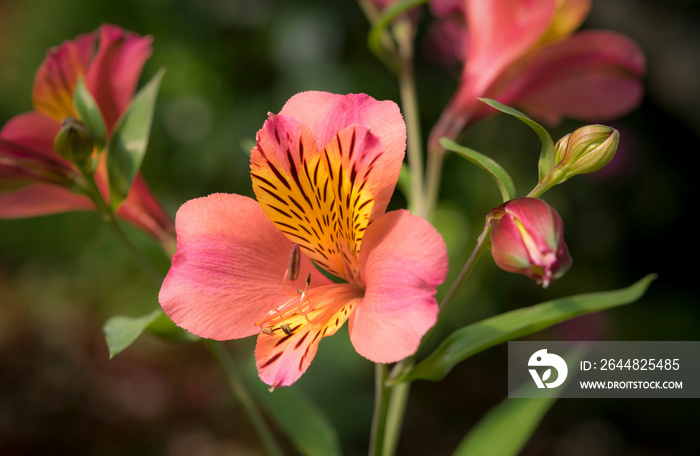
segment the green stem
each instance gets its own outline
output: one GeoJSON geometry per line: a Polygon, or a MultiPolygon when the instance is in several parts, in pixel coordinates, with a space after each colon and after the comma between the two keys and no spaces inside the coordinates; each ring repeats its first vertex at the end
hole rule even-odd
{"type": "Polygon", "coordinates": [[[252,398],[243,385],[243,381],[238,372],[228,352],[222,343],[204,338],[203,342],[212,354],[226,375],[227,380],[232,391],[244,409],[255,429],[264,447],[267,454],[271,455],[280,456],[284,455],[274,436],[252,398]]]}
{"type": "Polygon", "coordinates": [[[370,441],[369,456],[385,456],[385,441],[387,426],[387,416],[389,409],[389,402],[391,394],[391,387],[386,385],[388,368],[386,364],[377,363],[375,366],[375,399],[370,441]]]}
{"type": "MultiPolygon", "coordinates": [[[[235,397],[239,400],[256,430],[268,454],[275,456],[280,456],[284,454],[251,397],[245,388],[229,354],[220,342],[204,339],[202,340],[217,361],[225,373],[230,387],[235,397]]],[[[91,174],[82,173],[85,183],[84,189],[95,205],[98,211],[120,241],[127,249],[137,263],[149,277],[156,287],[160,287],[164,278],[155,268],[148,259],[131,241],[118,223],[113,210],[105,201],[91,174]]]]}
{"type": "MultiPolygon", "coordinates": [[[[381,412],[384,422],[382,429],[383,444],[379,447],[376,442],[374,420],[373,424],[373,443],[370,449],[381,449],[384,453],[378,452],[372,453],[376,456],[393,456],[400,434],[411,382],[391,383],[391,380],[399,377],[414,365],[418,350],[415,354],[396,364],[388,377],[384,374],[381,378],[383,384],[374,386],[377,397],[375,401],[375,421],[381,412]],[[380,399],[379,394],[383,395],[380,399]]],[[[485,250],[487,250],[491,226],[487,225],[477,240],[475,247],[455,281],[439,304],[440,316],[444,315],[447,309],[467,281],[485,250]]],[[[437,323],[424,336],[420,346],[422,346],[428,341],[436,328],[437,323]]],[[[378,373],[375,378],[376,383],[381,380],[378,373]]]]}
{"type": "Polygon", "coordinates": [[[395,454],[396,449],[401,432],[404,419],[406,406],[410,390],[411,382],[404,382],[395,385],[389,386],[391,393],[388,406],[386,422],[384,455],[391,456],[395,454]]]}
{"type": "Polygon", "coordinates": [[[527,196],[528,197],[536,198],[540,196],[544,193],[549,189],[555,185],[555,183],[550,180],[549,180],[545,182],[539,182],[537,186],[531,190],[527,196]]]}
{"type": "Polygon", "coordinates": [[[93,176],[83,173],[86,184],[86,192],[95,205],[98,212],[106,223],[112,230],[117,238],[131,255],[137,264],[144,272],[155,286],[160,287],[163,280],[163,274],[159,273],[150,261],[130,240],[119,224],[114,212],[110,206],[108,206],[96,184],[93,176]]]}
{"type": "Polygon", "coordinates": [[[411,195],[410,200],[412,205],[411,212],[422,217],[426,217],[424,199],[424,177],[422,138],[419,115],[419,110],[415,82],[413,59],[414,38],[415,34],[413,23],[408,18],[402,17],[393,27],[394,33],[399,49],[399,67],[398,76],[403,114],[407,127],[407,156],[411,179],[411,195]]]}
{"type": "Polygon", "coordinates": [[[430,220],[435,208],[439,191],[442,166],[446,152],[441,144],[429,149],[426,170],[425,190],[424,199],[424,218],[430,220]]]}
{"type": "Polygon", "coordinates": [[[440,303],[440,310],[441,314],[444,314],[449,306],[462,288],[470,276],[483,253],[488,249],[489,243],[488,241],[491,230],[491,226],[489,223],[484,229],[478,238],[474,249],[451,287],[443,298],[440,303]]]}
{"type": "MultiPolygon", "coordinates": [[[[441,318],[467,281],[477,264],[483,254],[487,249],[489,245],[488,241],[491,230],[491,226],[487,225],[481,233],[473,250],[459,274],[448,291],[439,303],[440,313],[438,318],[441,318]]],[[[396,364],[392,370],[389,380],[395,379],[401,376],[404,372],[412,367],[420,347],[413,355],[396,364]]],[[[421,344],[421,348],[429,340],[438,324],[436,323],[423,337],[421,344]]]]}

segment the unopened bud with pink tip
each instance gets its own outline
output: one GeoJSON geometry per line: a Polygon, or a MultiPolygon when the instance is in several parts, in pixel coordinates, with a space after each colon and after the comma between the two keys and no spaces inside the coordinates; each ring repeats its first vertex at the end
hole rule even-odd
{"type": "Polygon", "coordinates": [[[491,242],[491,252],[496,264],[505,271],[524,274],[535,280],[545,288],[555,279],[561,277],[571,266],[572,260],[563,238],[563,222],[558,213],[544,201],[536,198],[518,198],[509,201],[491,211],[486,221],[492,225],[491,242]]]}

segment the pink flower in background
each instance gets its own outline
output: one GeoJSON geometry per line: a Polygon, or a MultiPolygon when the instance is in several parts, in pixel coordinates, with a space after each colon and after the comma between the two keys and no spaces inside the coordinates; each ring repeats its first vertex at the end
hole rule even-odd
{"type": "Polygon", "coordinates": [[[458,88],[433,130],[429,142],[433,148],[443,135],[453,139],[465,128],[495,112],[477,98],[491,98],[523,110],[532,116],[550,123],[557,123],[563,116],[588,121],[603,121],[625,114],[638,105],[644,92],[640,79],[646,70],[644,56],[636,43],[621,35],[610,31],[588,30],[573,34],[587,16],[591,0],[432,0],[429,7],[440,20],[432,33],[444,59],[457,55],[464,63],[458,88]]]}
{"type": "MultiPolygon", "coordinates": [[[[68,117],[78,117],[73,105],[73,95],[79,77],[83,78],[88,89],[100,108],[109,136],[121,115],[128,107],[134,94],[143,65],[151,53],[151,37],[142,37],[112,25],[102,25],[97,32],[83,35],[50,50],[35,77],[33,92],[34,111],[19,115],[9,120],[0,131],[0,193],[0,218],[22,218],[78,210],[94,209],[93,204],[87,197],[73,191],[79,179],[79,173],[70,162],[54,152],[54,140],[60,129],[62,120],[68,117]]],[[[140,174],[135,179],[126,201],[120,206],[117,215],[153,236],[164,244],[169,243],[174,235],[173,222],[154,197],[140,174]]],[[[107,172],[102,163],[95,172],[95,178],[103,193],[107,195],[107,172]]]]}
{"type": "Polygon", "coordinates": [[[240,195],[217,194],[186,202],[176,215],[178,249],[158,297],[165,312],[178,325],[202,337],[220,340],[235,339],[258,334],[256,357],[260,378],[272,387],[291,385],[306,371],[322,338],[333,334],[349,319],[350,338],[358,353],[377,363],[396,362],[414,353],[423,335],[436,321],[438,309],[434,294],[447,275],[447,251],[441,236],[428,222],[404,210],[385,212],[399,175],[405,150],[406,128],[397,105],[389,101],[377,101],[364,94],[338,95],[319,92],[303,92],[291,98],[278,115],[271,114],[259,133],[251,157],[251,176],[257,201],[240,195]],[[344,280],[335,284],[313,267],[312,260],[326,271],[344,280]]]}
{"type": "Polygon", "coordinates": [[[491,250],[494,260],[500,268],[509,272],[524,274],[535,280],[545,288],[555,279],[560,277],[572,266],[572,259],[563,237],[563,222],[558,213],[550,206],[540,199],[528,197],[513,199],[494,209],[489,216],[489,221],[492,225],[491,250]]]}

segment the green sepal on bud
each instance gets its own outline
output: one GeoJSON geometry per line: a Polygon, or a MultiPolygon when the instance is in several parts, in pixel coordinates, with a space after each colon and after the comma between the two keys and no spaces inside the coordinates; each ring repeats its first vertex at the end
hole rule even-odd
{"type": "Polygon", "coordinates": [[[96,160],[93,160],[94,145],[94,141],[93,137],[82,122],[73,117],[68,117],[63,120],[61,128],[54,141],[54,149],[58,155],[70,161],[79,169],[87,173],[92,173],[96,166],[96,160]]]}
{"type": "Polygon", "coordinates": [[[546,175],[542,176],[536,190],[530,196],[539,195],[552,186],[562,183],[575,175],[594,172],[599,170],[609,163],[615,155],[619,142],[619,132],[611,127],[600,125],[589,125],[580,128],[562,138],[555,144],[554,156],[546,169],[546,175]]]}
{"type": "Polygon", "coordinates": [[[611,127],[600,125],[589,125],[578,129],[560,139],[555,146],[555,170],[567,178],[577,174],[589,173],[597,171],[609,163],[615,155],[619,141],[619,132],[611,127]]]}

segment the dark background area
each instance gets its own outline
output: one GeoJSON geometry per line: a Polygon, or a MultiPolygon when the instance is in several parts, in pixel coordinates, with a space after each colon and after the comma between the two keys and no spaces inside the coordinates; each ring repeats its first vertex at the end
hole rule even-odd
{"type": "MultiPolygon", "coordinates": [[[[201,344],[176,344],[148,335],[110,361],[101,329],[105,319],[118,314],[139,316],[157,307],[157,292],[94,213],[73,213],[21,220],[0,220],[0,454],[179,455],[260,454],[260,448],[242,411],[229,394],[224,377],[201,344]]],[[[161,67],[166,67],[143,173],[171,215],[186,200],[220,191],[251,195],[247,152],[268,111],[277,112],[291,95],[309,89],[340,93],[365,92],[378,99],[399,100],[396,79],[366,50],[368,23],[353,1],[209,0],[107,0],[1,0],[0,13],[0,122],[31,109],[32,79],[47,49],[107,22],[154,37],[153,54],[145,66],[142,84],[161,67]]],[[[621,131],[620,151],[608,168],[592,175],[578,176],[543,197],[562,214],[575,267],[545,291],[526,278],[504,273],[485,257],[440,329],[443,334],[484,317],[566,295],[624,287],[653,271],[660,277],[639,302],[601,314],[584,317],[530,336],[529,340],[697,340],[700,333],[696,265],[695,156],[700,148],[700,6],[696,1],[597,0],[584,27],[613,29],[627,34],[642,46],[648,61],[647,92],[639,109],[609,124],[621,131]]],[[[549,411],[523,455],[681,455],[697,453],[698,399],[562,399],[549,411]]],[[[506,396],[506,346],[497,346],[459,364],[441,384],[421,381],[414,383],[398,454],[449,454],[476,421],[506,396]]],[[[345,330],[323,342],[315,361],[296,386],[310,396],[338,430],[346,455],[366,453],[373,399],[373,365],[353,351],[345,330]]],[[[471,164],[448,157],[435,224],[449,243],[452,276],[459,270],[482,227],[484,215],[501,201],[493,183],[471,164]]],[[[534,186],[539,145],[536,136],[516,119],[500,116],[488,119],[464,135],[459,141],[493,157],[511,173],[522,196],[534,186]]],[[[424,55],[422,37],[431,18],[424,7],[418,40],[417,75],[424,136],[456,88],[458,72],[435,65],[424,55]]],[[[129,233],[165,273],[169,265],[154,242],[129,227],[129,233]]],[[[242,365],[252,367],[254,339],[228,344],[242,365]]],[[[555,140],[583,124],[567,121],[550,129],[555,140]]],[[[397,208],[406,204],[398,191],[392,203],[397,208]]]]}

